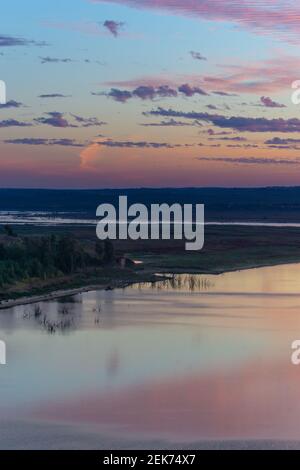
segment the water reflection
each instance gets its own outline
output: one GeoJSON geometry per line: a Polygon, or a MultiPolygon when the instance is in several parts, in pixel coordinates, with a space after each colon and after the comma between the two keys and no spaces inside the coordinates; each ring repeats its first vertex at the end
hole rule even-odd
{"type": "Polygon", "coordinates": [[[158,290],[168,290],[195,291],[211,293],[236,294],[244,293],[253,294],[300,294],[300,271],[298,263],[289,265],[273,266],[256,269],[228,272],[230,273],[215,275],[182,274],[178,275],[165,275],[169,277],[157,283],[147,283],[141,284],[139,288],[150,288],[158,290]]]}
{"type": "MultiPolygon", "coordinates": [[[[214,284],[212,280],[205,277],[201,275],[187,274],[181,274],[179,275],[166,275],[167,277],[159,282],[143,283],[138,283],[138,288],[141,289],[152,287],[150,288],[157,291],[164,290],[171,290],[169,289],[178,290],[188,290],[192,292],[195,291],[207,291],[211,289],[214,284]]],[[[133,286],[134,290],[137,286],[133,286]]]]}
{"type": "Polygon", "coordinates": [[[77,303],[76,300],[71,299],[71,302],[69,298],[62,301],[58,301],[57,310],[46,311],[44,304],[42,307],[40,303],[27,307],[24,311],[23,316],[24,320],[34,321],[35,323],[45,331],[50,334],[54,334],[58,332],[63,333],[71,330],[76,328],[75,322],[76,318],[74,315],[75,311],[74,304],[77,303]],[[64,303],[62,307],[59,306],[60,303],[64,303]]]}
{"type": "MultiPolygon", "coordinates": [[[[218,276],[181,275],[153,284],[146,283],[114,291],[95,291],[63,299],[0,311],[0,338],[6,341],[8,348],[8,367],[0,368],[0,421],[14,423],[16,418],[22,419],[22,426],[15,426],[17,436],[27,431],[37,422],[49,430],[45,434],[49,439],[51,425],[72,424],[72,432],[80,433],[87,429],[94,434],[109,437],[114,442],[126,431],[126,436],[141,442],[152,438],[183,442],[201,439],[300,439],[300,408],[296,402],[300,392],[299,369],[290,363],[291,342],[300,336],[300,264],[230,273],[218,276]]],[[[1,427],[0,446],[10,438],[1,427]]]]}

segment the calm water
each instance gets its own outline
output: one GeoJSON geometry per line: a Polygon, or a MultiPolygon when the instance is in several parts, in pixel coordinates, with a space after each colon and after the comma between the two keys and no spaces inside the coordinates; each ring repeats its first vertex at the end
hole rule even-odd
{"type": "Polygon", "coordinates": [[[86,447],[117,446],[127,441],[145,445],[151,441],[165,441],[176,443],[231,439],[276,439],[300,440],[300,367],[291,365],[291,342],[300,337],[300,264],[229,273],[219,276],[201,276],[179,275],[171,281],[130,287],[125,290],[90,292],[57,302],[39,303],[40,311],[35,305],[19,307],[0,312],[0,338],[7,343],[7,366],[0,366],[0,447],[86,447]]]}

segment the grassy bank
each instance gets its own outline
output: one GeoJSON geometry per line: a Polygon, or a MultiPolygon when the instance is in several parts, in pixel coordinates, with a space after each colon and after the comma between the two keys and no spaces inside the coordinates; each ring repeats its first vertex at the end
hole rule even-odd
{"type": "Polygon", "coordinates": [[[205,233],[205,246],[200,252],[185,252],[183,243],[168,242],[156,244],[152,242],[152,247],[140,246],[136,245],[136,249],[129,253],[131,257],[142,260],[145,268],[158,272],[180,273],[181,272],[211,274],[262,266],[289,263],[300,262],[300,228],[251,227],[231,226],[207,226],[205,233]]]}

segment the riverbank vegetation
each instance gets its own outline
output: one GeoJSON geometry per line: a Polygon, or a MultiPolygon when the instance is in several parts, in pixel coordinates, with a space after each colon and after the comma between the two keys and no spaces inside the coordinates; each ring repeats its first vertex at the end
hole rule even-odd
{"type": "Polygon", "coordinates": [[[64,234],[58,235],[52,234],[48,236],[18,236],[12,228],[5,226],[2,236],[0,236],[0,299],[6,297],[4,293],[13,286],[20,284],[33,283],[39,284],[41,281],[45,284],[60,280],[62,278],[68,278],[73,281],[80,276],[88,275],[88,277],[95,276],[97,271],[111,268],[115,262],[114,248],[112,243],[109,241],[104,242],[96,241],[94,246],[85,245],[70,234],[64,234]]]}
{"type": "Polygon", "coordinates": [[[167,273],[171,274],[182,273],[216,274],[228,271],[271,265],[300,262],[300,228],[294,227],[238,226],[207,226],[205,230],[205,242],[204,249],[198,252],[187,252],[184,248],[184,241],[136,241],[124,240],[104,243],[97,241],[94,226],[66,226],[60,227],[14,226],[11,231],[2,229],[0,237],[0,300],[17,298],[25,296],[40,295],[63,289],[75,289],[87,286],[116,287],[127,283],[153,279],[155,273],[167,273]],[[140,261],[141,264],[129,263],[125,265],[117,261],[123,259],[140,261]]]}

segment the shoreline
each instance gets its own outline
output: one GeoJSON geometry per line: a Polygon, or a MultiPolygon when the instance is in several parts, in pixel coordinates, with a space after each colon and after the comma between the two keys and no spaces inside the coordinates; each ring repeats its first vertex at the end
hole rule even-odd
{"type": "Polygon", "coordinates": [[[248,270],[264,268],[271,267],[286,265],[300,264],[300,260],[291,260],[293,261],[285,260],[277,261],[273,263],[264,263],[260,264],[258,263],[245,266],[220,270],[197,270],[189,269],[191,270],[177,268],[179,269],[172,272],[172,270],[161,270],[157,269],[156,272],[157,274],[166,275],[173,275],[171,276],[183,274],[197,275],[213,275],[217,276],[228,273],[248,270]]]}
{"type": "Polygon", "coordinates": [[[285,265],[300,264],[296,261],[283,261],[272,264],[259,264],[212,272],[213,271],[185,270],[180,270],[172,272],[168,271],[162,271],[156,270],[156,272],[150,273],[140,279],[129,279],[118,281],[113,280],[108,283],[93,284],[76,288],[64,289],[37,295],[32,295],[21,297],[17,299],[10,299],[0,302],[0,311],[19,306],[28,305],[40,302],[46,302],[97,290],[110,290],[121,289],[142,282],[153,282],[153,283],[172,278],[169,276],[174,276],[182,274],[201,275],[214,275],[218,276],[227,273],[255,269],[285,265]]]}
{"type": "Polygon", "coordinates": [[[34,303],[50,301],[80,294],[97,290],[112,290],[125,288],[131,285],[141,282],[157,282],[166,279],[171,279],[166,275],[158,276],[153,273],[147,277],[141,278],[140,280],[136,279],[134,280],[126,279],[119,281],[113,281],[113,280],[108,283],[103,284],[103,283],[87,285],[82,287],[58,290],[54,290],[53,292],[49,292],[42,294],[25,296],[17,299],[11,299],[5,300],[0,302],[0,310],[4,310],[12,308],[18,306],[29,305],[34,303]]]}

